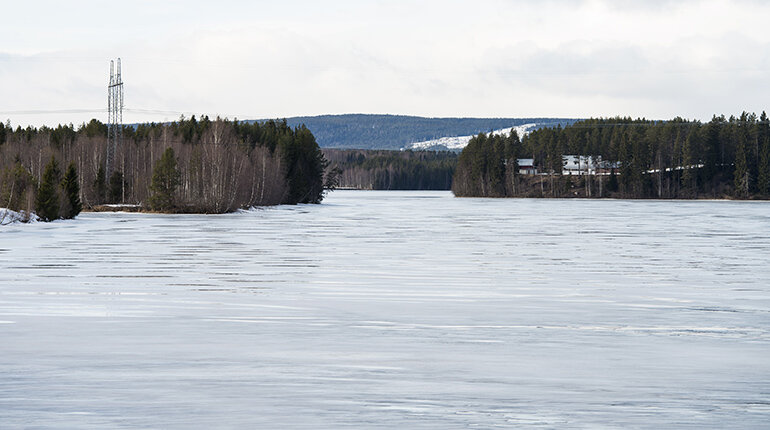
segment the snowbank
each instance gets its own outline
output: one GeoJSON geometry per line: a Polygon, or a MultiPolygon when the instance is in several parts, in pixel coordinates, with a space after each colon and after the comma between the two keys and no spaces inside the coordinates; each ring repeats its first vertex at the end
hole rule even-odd
{"type": "Polygon", "coordinates": [[[36,222],[40,219],[33,213],[28,213],[24,211],[18,212],[8,209],[4,208],[0,208],[0,225],[6,225],[18,222],[28,223],[26,222],[36,222]]]}

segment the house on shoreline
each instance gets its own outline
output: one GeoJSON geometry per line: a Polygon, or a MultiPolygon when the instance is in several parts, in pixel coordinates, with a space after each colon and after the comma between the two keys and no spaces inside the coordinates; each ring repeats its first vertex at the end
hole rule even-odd
{"type": "Polygon", "coordinates": [[[562,175],[609,175],[612,171],[620,168],[621,163],[617,161],[608,161],[602,160],[601,156],[567,155],[563,155],[563,161],[564,165],[562,175]]]}
{"type": "MultiPolygon", "coordinates": [[[[570,176],[575,175],[610,175],[613,170],[616,171],[620,169],[621,163],[616,161],[603,161],[600,156],[570,155],[562,155],[563,165],[561,174],[570,176]]],[[[535,158],[528,158],[526,159],[517,159],[518,174],[525,175],[536,175],[540,174],[547,175],[547,172],[540,173],[535,165],[535,158]]]]}
{"type": "Polygon", "coordinates": [[[525,159],[517,159],[518,173],[525,175],[535,175],[538,173],[535,167],[533,158],[529,158],[525,159]]]}

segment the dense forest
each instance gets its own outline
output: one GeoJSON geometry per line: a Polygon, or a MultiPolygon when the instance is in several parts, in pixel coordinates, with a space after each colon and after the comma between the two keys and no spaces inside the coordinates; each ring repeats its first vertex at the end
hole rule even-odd
{"type": "Polygon", "coordinates": [[[465,136],[532,123],[544,126],[569,125],[577,120],[571,119],[547,118],[431,118],[397,115],[347,114],[297,117],[288,118],[287,123],[292,127],[303,124],[312,130],[321,148],[400,150],[408,144],[450,136],[465,136]]]}
{"type": "Polygon", "coordinates": [[[105,204],[131,204],[152,210],[171,212],[223,213],[246,207],[287,203],[318,203],[324,198],[325,187],[334,187],[334,177],[324,178],[327,163],[311,132],[305,126],[289,127],[286,121],[268,121],[261,123],[248,123],[203,117],[199,120],[193,117],[166,124],[149,123],[123,127],[121,140],[114,157],[114,166],[110,173],[104,172],[109,127],[95,119],[76,128],[71,125],[60,125],[55,128],[12,128],[10,122],[0,125],[0,206],[29,213],[45,209],[39,197],[47,188],[52,188],[51,204],[63,201],[67,194],[64,178],[58,166],[68,166],[69,180],[76,178],[79,201],[86,209],[105,204]]]}
{"type": "Polygon", "coordinates": [[[715,116],[707,123],[676,118],[669,121],[652,121],[643,119],[619,118],[582,120],[566,127],[544,128],[532,132],[520,140],[518,136],[489,136],[481,134],[473,138],[460,155],[452,189],[457,196],[523,196],[562,197],[573,196],[639,198],[767,198],[770,190],[770,124],[764,112],[759,116],[745,112],[738,117],[715,116]],[[589,156],[593,163],[591,174],[566,175],[564,171],[565,155],[589,156]],[[539,175],[526,175],[519,172],[516,160],[533,157],[539,175]]]}
{"type": "Polygon", "coordinates": [[[337,169],[338,186],[344,188],[383,190],[447,190],[451,188],[452,179],[457,160],[457,154],[453,152],[369,150],[355,150],[323,149],[324,156],[329,162],[329,169],[337,169]]]}

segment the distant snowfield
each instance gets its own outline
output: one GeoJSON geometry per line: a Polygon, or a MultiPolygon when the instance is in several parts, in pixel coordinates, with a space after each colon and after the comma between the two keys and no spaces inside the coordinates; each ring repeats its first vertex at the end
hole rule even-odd
{"type": "MultiPolygon", "coordinates": [[[[404,149],[415,149],[419,150],[432,149],[439,147],[444,147],[449,150],[460,150],[464,148],[475,135],[470,135],[466,136],[462,136],[444,137],[437,139],[413,143],[405,145],[404,149]]],[[[509,135],[512,130],[516,130],[517,134],[522,137],[534,129],[539,124],[533,123],[507,128],[495,130],[491,132],[491,135],[509,135]]]]}

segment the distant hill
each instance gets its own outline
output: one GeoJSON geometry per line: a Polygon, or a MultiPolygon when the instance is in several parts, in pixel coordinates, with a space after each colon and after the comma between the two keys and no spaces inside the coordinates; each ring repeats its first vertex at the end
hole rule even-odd
{"type": "MultiPolygon", "coordinates": [[[[436,140],[447,137],[466,136],[529,124],[536,124],[530,129],[535,129],[547,126],[566,125],[574,123],[578,119],[548,118],[430,118],[411,116],[359,114],[347,114],[343,115],[325,115],[287,118],[287,122],[292,128],[303,123],[309,128],[322,148],[357,149],[387,149],[396,150],[410,147],[412,143],[436,140]]],[[[443,149],[439,147],[426,149],[443,149]]],[[[462,148],[451,148],[457,150],[462,148]]]]}

